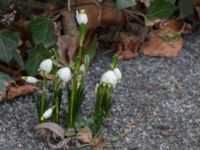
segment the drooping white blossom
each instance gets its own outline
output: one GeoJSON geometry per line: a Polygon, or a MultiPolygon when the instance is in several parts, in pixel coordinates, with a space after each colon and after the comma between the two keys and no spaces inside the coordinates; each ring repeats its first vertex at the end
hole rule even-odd
{"type": "Polygon", "coordinates": [[[120,68],[115,68],[113,71],[116,76],[119,82],[122,78],[122,75],[120,70],[118,69],[120,68]]]}
{"type": "Polygon", "coordinates": [[[77,9],[76,14],[76,19],[79,25],[84,24],[86,25],[88,22],[88,18],[86,13],[84,9],[83,9],[79,11],[77,9]]]}
{"type": "Polygon", "coordinates": [[[41,121],[45,120],[51,117],[53,112],[53,108],[50,108],[46,110],[43,114],[41,118],[41,121]]]}
{"type": "Polygon", "coordinates": [[[40,70],[44,71],[46,73],[50,73],[52,69],[53,65],[53,63],[51,59],[47,59],[43,60],[40,64],[40,70]]]}
{"type": "Polygon", "coordinates": [[[25,76],[21,78],[26,81],[28,83],[29,83],[33,84],[38,82],[38,79],[32,76],[25,76]]]}
{"type": "Polygon", "coordinates": [[[71,70],[67,67],[63,67],[65,68],[60,68],[57,73],[57,74],[59,77],[63,82],[67,82],[71,80],[72,78],[71,70]]]}
{"type": "Polygon", "coordinates": [[[105,72],[102,77],[101,80],[102,82],[111,84],[114,88],[115,87],[118,81],[118,80],[114,72],[110,70],[106,72],[105,72]]]}

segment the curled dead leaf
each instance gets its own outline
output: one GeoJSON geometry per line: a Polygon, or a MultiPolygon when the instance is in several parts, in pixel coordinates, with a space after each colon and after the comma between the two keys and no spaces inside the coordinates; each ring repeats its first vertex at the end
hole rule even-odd
{"type": "Polygon", "coordinates": [[[42,129],[43,129],[48,132],[51,132],[55,134],[62,140],[64,139],[65,135],[65,131],[62,127],[55,123],[49,122],[45,122],[47,123],[42,123],[37,125],[36,128],[37,130],[42,129]]]}
{"type": "Polygon", "coordinates": [[[7,88],[5,93],[3,97],[4,100],[11,100],[17,97],[25,95],[33,92],[39,89],[36,87],[36,86],[28,84],[21,85],[13,84],[11,82],[7,88]]]}
{"type": "Polygon", "coordinates": [[[66,138],[65,137],[65,131],[62,127],[55,123],[48,122],[46,123],[42,123],[38,125],[37,126],[36,128],[37,130],[42,129],[46,131],[47,142],[51,149],[59,150],[62,149],[67,149],[65,150],[69,149],[68,143],[68,139],[66,138]]]}
{"type": "Polygon", "coordinates": [[[92,139],[92,132],[89,127],[85,127],[81,129],[77,135],[77,138],[80,142],[85,143],[90,143],[92,139]]]}

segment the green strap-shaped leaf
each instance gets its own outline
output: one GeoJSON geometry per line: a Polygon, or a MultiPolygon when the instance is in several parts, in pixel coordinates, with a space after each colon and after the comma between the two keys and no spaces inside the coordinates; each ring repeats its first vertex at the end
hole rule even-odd
{"type": "Polygon", "coordinates": [[[25,68],[25,69],[29,75],[35,76],[37,74],[39,66],[42,60],[43,60],[50,57],[49,51],[42,45],[41,44],[36,47],[36,48],[29,50],[30,54],[29,52],[29,58],[26,62],[24,66],[25,68]]]}
{"type": "Polygon", "coordinates": [[[86,55],[87,56],[88,54],[89,58],[89,64],[93,58],[94,58],[96,54],[97,44],[97,36],[96,35],[94,36],[93,37],[90,42],[86,52],[83,57],[84,60],[86,55]]]}
{"type": "Polygon", "coordinates": [[[37,17],[36,20],[34,20],[29,26],[30,31],[31,29],[33,39],[36,45],[37,44],[42,44],[47,48],[54,45],[56,42],[55,38],[53,34],[53,23],[49,17],[41,16],[39,17],[37,17]]]}
{"type": "Polygon", "coordinates": [[[178,5],[179,7],[179,17],[182,19],[191,15],[194,13],[194,9],[192,3],[192,1],[190,0],[180,0],[178,5]]]}
{"type": "Polygon", "coordinates": [[[153,1],[152,1],[149,8],[148,9],[146,16],[148,20],[161,19],[168,19],[177,8],[172,2],[165,0],[155,0],[153,1]]]}
{"type": "Polygon", "coordinates": [[[7,6],[8,7],[11,1],[12,0],[0,0],[0,10],[4,10],[7,6]]]}
{"type": "Polygon", "coordinates": [[[9,63],[15,55],[17,46],[18,46],[19,38],[17,34],[12,32],[3,32],[5,33],[0,33],[0,60],[1,60],[6,63],[9,63]]]}

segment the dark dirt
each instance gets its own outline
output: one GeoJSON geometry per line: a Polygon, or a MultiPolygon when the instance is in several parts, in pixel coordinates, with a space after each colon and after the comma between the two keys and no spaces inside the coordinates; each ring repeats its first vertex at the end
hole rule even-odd
{"type": "MultiPolygon", "coordinates": [[[[107,145],[106,149],[125,150],[196,150],[200,149],[200,33],[195,33],[185,37],[185,42],[184,47],[179,56],[175,58],[160,58],[141,56],[136,59],[128,61],[121,61],[119,66],[123,75],[123,80],[114,91],[113,95],[115,98],[111,118],[104,123],[103,133],[107,141],[107,145]],[[123,136],[116,142],[112,141],[113,136],[123,136]]],[[[35,105],[35,99],[34,95],[28,95],[20,98],[13,101],[0,104],[0,149],[5,150],[45,150],[49,149],[45,141],[41,139],[34,129],[37,124],[37,117],[35,105]]],[[[83,105],[82,112],[82,116],[91,116],[93,109],[93,105],[95,101],[94,89],[95,85],[101,76],[109,67],[112,57],[99,54],[90,68],[88,75],[86,88],[87,92],[86,100],[83,105]]],[[[92,148],[83,148],[87,150],[92,148]]]]}

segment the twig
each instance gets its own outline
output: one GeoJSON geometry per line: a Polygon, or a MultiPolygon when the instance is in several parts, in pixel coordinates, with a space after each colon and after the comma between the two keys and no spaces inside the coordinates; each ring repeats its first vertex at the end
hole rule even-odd
{"type": "Polygon", "coordinates": [[[95,0],[93,0],[93,1],[99,9],[98,21],[100,21],[102,16],[102,8],[100,3],[99,3],[95,0]]]}
{"type": "Polygon", "coordinates": [[[71,11],[71,3],[70,2],[71,0],[66,1],[68,2],[68,11],[71,11]]]}

